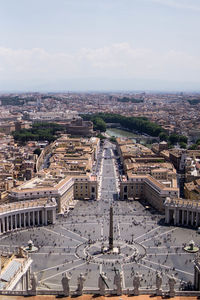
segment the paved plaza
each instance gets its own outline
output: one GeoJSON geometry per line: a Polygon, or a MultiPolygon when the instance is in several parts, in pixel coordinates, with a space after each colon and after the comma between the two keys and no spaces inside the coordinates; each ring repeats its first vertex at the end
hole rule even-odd
{"type": "Polygon", "coordinates": [[[55,225],[32,228],[11,233],[1,237],[0,249],[14,250],[17,246],[26,245],[30,238],[40,250],[30,255],[33,259],[32,271],[36,272],[38,279],[38,289],[51,289],[62,290],[61,278],[66,271],[71,278],[70,283],[71,289],[76,289],[78,276],[81,272],[87,277],[84,285],[85,289],[97,289],[99,273],[106,272],[108,288],[113,288],[113,281],[116,270],[120,270],[123,275],[123,289],[133,289],[133,277],[136,272],[142,275],[141,280],[141,288],[155,288],[156,270],[163,274],[163,289],[168,289],[168,275],[174,274],[177,279],[177,288],[193,281],[193,261],[195,254],[186,253],[183,249],[183,245],[193,239],[198,246],[200,242],[200,236],[195,230],[164,225],[164,216],[158,214],[145,203],[137,201],[128,202],[117,200],[118,184],[117,178],[118,174],[113,146],[107,143],[107,148],[103,152],[102,164],[99,170],[100,182],[100,199],[96,201],[78,201],[74,209],[66,216],[59,216],[55,225]],[[109,209],[112,202],[114,217],[114,246],[120,249],[119,253],[102,253],[101,249],[108,245],[109,225],[109,209]]]}

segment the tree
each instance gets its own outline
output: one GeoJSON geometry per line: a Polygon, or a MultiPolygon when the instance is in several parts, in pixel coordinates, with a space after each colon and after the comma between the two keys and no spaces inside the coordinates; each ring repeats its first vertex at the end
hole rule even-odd
{"type": "Polygon", "coordinates": [[[192,144],[188,149],[189,150],[196,150],[197,149],[197,145],[196,144],[192,144]]]}
{"type": "Polygon", "coordinates": [[[116,143],[116,137],[112,136],[112,138],[111,136],[109,140],[111,141],[109,142],[116,143]]]}
{"type": "Polygon", "coordinates": [[[183,142],[179,142],[180,147],[184,149],[188,148],[187,147],[187,144],[183,142]]]}
{"type": "Polygon", "coordinates": [[[41,152],[41,149],[40,148],[36,148],[33,153],[38,155],[39,156],[41,152]]]}
{"type": "Polygon", "coordinates": [[[159,135],[160,141],[168,141],[169,136],[164,132],[161,132],[159,135]]]}
{"type": "Polygon", "coordinates": [[[157,137],[162,132],[164,132],[164,129],[159,125],[155,123],[151,122],[145,117],[128,117],[117,114],[107,113],[97,113],[99,114],[95,114],[91,115],[92,114],[82,115],[82,116],[84,120],[89,120],[93,121],[94,125],[94,130],[95,128],[95,120],[96,118],[101,119],[106,123],[120,123],[121,126],[128,129],[132,131],[133,130],[153,136],[157,137]]]}
{"type": "Polygon", "coordinates": [[[106,123],[100,118],[94,118],[93,122],[94,124],[94,130],[99,130],[101,132],[105,132],[106,130],[106,123]]]}
{"type": "Polygon", "coordinates": [[[179,142],[183,142],[183,143],[187,144],[188,140],[188,138],[186,136],[182,135],[180,135],[179,138],[179,142]]]}
{"type": "Polygon", "coordinates": [[[176,134],[171,134],[169,137],[169,139],[170,143],[174,145],[175,144],[179,141],[179,136],[176,134]]]}

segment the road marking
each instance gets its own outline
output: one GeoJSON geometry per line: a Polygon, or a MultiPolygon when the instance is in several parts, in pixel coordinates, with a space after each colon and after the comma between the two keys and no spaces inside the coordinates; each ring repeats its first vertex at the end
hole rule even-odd
{"type": "Polygon", "coordinates": [[[120,225],[118,221],[117,225],[118,233],[118,238],[121,238],[120,225]]]}
{"type": "Polygon", "coordinates": [[[82,239],[87,240],[85,241],[89,240],[87,239],[84,237],[83,237],[80,235],[68,229],[67,229],[64,227],[60,225],[59,227],[63,229],[68,232],[78,236],[82,239]]]}
{"type": "Polygon", "coordinates": [[[77,269],[76,268],[84,265],[88,262],[85,262],[76,266],[74,266],[70,268],[58,273],[48,277],[39,281],[39,283],[40,283],[47,280],[51,278],[53,278],[61,274],[65,274],[64,273],[69,271],[73,269],[77,269]]]}
{"type": "Polygon", "coordinates": [[[35,253],[31,253],[31,257],[33,255],[57,255],[61,256],[59,255],[69,256],[73,256],[74,255],[75,257],[75,253],[62,253],[56,252],[58,253],[54,252],[53,253],[45,252],[47,253],[43,252],[39,252],[35,253]]]}
{"type": "MultiPolygon", "coordinates": [[[[151,261],[145,260],[147,259],[143,259],[141,260],[151,264],[157,265],[161,267],[161,266],[167,269],[173,270],[173,267],[171,267],[158,263],[151,261]]],[[[177,271],[188,275],[192,276],[195,274],[191,273],[178,269],[174,268],[174,271],[177,271]]]]}
{"type": "Polygon", "coordinates": [[[165,248],[163,249],[174,248],[181,248],[184,246],[180,245],[178,246],[169,246],[171,247],[163,246],[152,246],[146,248],[148,249],[161,249],[165,248]]]}
{"type": "Polygon", "coordinates": [[[152,232],[160,228],[162,226],[159,226],[149,231],[148,232],[143,234],[138,237],[137,237],[133,240],[135,241],[140,238],[146,235],[147,235],[152,232]]]}
{"type": "Polygon", "coordinates": [[[60,233],[54,231],[46,228],[41,228],[47,231],[51,232],[57,235],[65,238],[68,239],[72,240],[79,243],[81,242],[77,240],[64,235],[60,233]]]}
{"type": "MultiPolygon", "coordinates": [[[[54,249],[67,249],[68,252],[70,249],[77,248],[77,246],[69,246],[71,247],[65,246],[60,247],[58,246],[53,246],[54,249]]],[[[48,246],[43,246],[39,249],[46,248],[52,248],[52,246],[50,245],[48,246]]]]}
{"type": "Polygon", "coordinates": [[[103,237],[103,232],[104,228],[103,223],[101,223],[101,237],[103,237]]]}
{"type": "MultiPolygon", "coordinates": [[[[37,272],[34,272],[37,274],[41,272],[42,272],[53,269],[57,268],[64,265],[72,263],[72,261],[70,262],[68,262],[57,265],[52,267],[46,268],[37,272]]],[[[73,263],[77,261],[80,261],[82,259],[77,259],[73,261],[73,263]]]]}
{"type": "Polygon", "coordinates": [[[158,234],[152,237],[142,241],[141,244],[150,240],[157,238],[159,236],[161,236],[169,233],[170,232],[177,230],[177,228],[174,228],[170,230],[163,233],[158,234]]]}
{"type": "Polygon", "coordinates": [[[99,265],[99,271],[101,275],[102,272],[102,264],[99,265]]]}
{"type": "Polygon", "coordinates": [[[180,255],[178,254],[185,255],[190,255],[194,253],[184,252],[177,252],[179,253],[175,252],[174,253],[170,252],[172,253],[168,252],[166,253],[152,253],[146,254],[146,256],[150,256],[153,255],[157,256],[157,255],[161,256],[164,255],[162,256],[166,255],[164,256],[171,255],[180,255]]]}

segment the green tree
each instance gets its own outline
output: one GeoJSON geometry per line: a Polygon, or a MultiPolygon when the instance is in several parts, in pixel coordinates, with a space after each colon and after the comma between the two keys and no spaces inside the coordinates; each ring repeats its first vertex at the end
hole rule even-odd
{"type": "Polygon", "coordinates": [[[179,138],[179,142],[183,142],[183,143],[187,144],[188,140],[188,138],[186,136],[182,135],[180,135],[179,138]]]}
{"type": "Polygon", "coordinates": [[[116,137],[112,136],[112,138],[111,136],[109,140],[111,141],[109,142],[116,143],[116,137]]]}
{"type": "Polygon", "coordinates": [[[161,132],[159,135],[160,140],[163,141],[168,141],[169,136],[164,132],[161,132]]]}
{"type": "Polygon", "coordinates": [[[187,144],[183,142],[179,142],[180,147],[184,149],[188,148],[187,147],[187,144]]]}
{"type": "Polygon", "coordinates": [[[106,130],[106,124],[103,119],[97,117],[93,119],[94,126],[94,130],[99,130],[101,132],[105,132],[106,130]]]}
{"type": "Polygon", "coordinates": [[[40,148],[36,148],[33,153],[38,155],[39,156],[41,152],[41,149],[40,148]]]}
{"type": "Polygon", "coordinates": [[[193,144],[187,149],[190,150],[197,150],[198,145],[197,144],[193,144]]]}
{"type": "Polygon", "coordinates": [[[179,141],[179,136],[176,134],[171,134],[169,137],[169,139],[170,143],[174,145],[175,144],[179,141]]]}

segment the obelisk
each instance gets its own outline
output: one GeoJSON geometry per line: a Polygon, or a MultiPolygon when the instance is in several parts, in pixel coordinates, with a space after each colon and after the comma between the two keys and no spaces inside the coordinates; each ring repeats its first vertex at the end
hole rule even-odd
{"type": "Polygon", "coordinates": [[[112,252],[113,248],[113,207],[111,204],[110,209],[110,219],[109,234],[109,250],[111,250],[112,252]]]}

